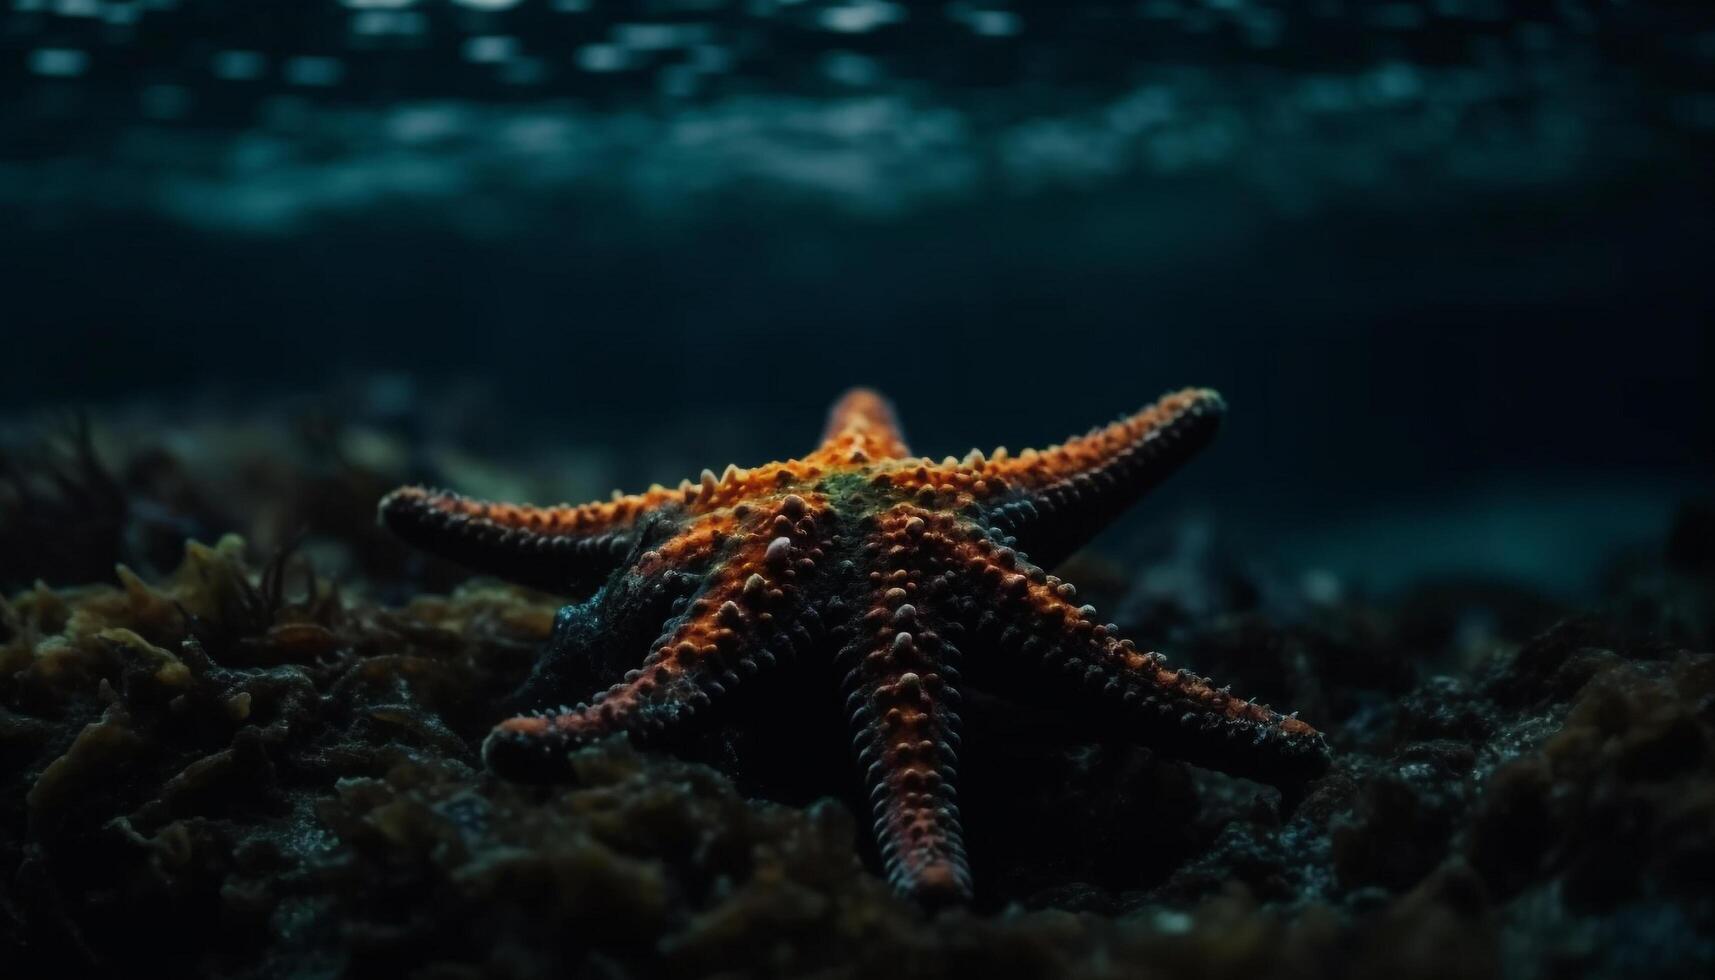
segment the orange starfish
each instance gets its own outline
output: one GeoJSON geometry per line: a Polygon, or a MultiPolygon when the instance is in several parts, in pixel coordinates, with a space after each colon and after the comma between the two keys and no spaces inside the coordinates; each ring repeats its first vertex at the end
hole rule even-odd
{"type": "Polygon", "coordinates": [[[483,502],[414,486],[392,492],[380,504],[381,520],[403,539],[500,577],[558,591],[600,588],[588,602],[563,608],[552,644],[523,691],[530,704],[564,696],[569,662],[597,658],[631,637],[666,620],[638,666],[588,703],[530,713],[501,722],[484,743],[484,760],[501,773],[522,775],[563,764],[566,750],[618,732],[646,742],[670,736],[728,701],[734,688],[790,658],[823,657],[839,678],[890,881],[902,891],[928,903],[964,900],[971,890],[956,801],[959,691],[966,683],[1007,685],[1075,707],[1098,728],[1192,762],[1289,786],[1321,772],[1328,758],[1323,737],[1306,723],[1238,697],[1135,647],[1074,600],[1074,589],[1024,557],[1051,564],[1062,559],[1211,440],[1225,407],[1209,389],[1182,390],[1127,418],[1045,450],[932,460],[912,456],[884,398],[859,388],[835,404],[821,447],[802,459],[702,475],[701,481],[578,506],[541,507],[483,502]]]}

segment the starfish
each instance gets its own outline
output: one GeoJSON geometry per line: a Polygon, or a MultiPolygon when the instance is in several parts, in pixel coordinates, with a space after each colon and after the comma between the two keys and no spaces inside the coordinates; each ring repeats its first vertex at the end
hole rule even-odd
{"type": "Polygon", "coordinates": [[[1317,730],[1142,651],[1076,600],[1074,586],[1042,570],[1062,560],[1212,439],[1225,409],[1218,393],[1202,388],[1171,393],[1140,412],[1047,449],[930,460],[911,455],[889,404],[872,390],[855,389],[835,403],[820,447],[802,458],[716,475],[595,503],[546,507],[486,502],[412,485],[392,492],[380,504],[381,521],[402,539],[479,570],[547,591],[594,594],[559,611],[554,636],[516,700],[533,708],[590,686],[591,662],[634,667],[586,703],[530,711],[500,722],[483,743],[484,760],[497,773],[524,778],[563,764],[569,750],[621,732],[644,744],[669,741],[733,701],[734,690],[793,661],[819,657],[837,679],[889,880],[898,890],[930,905],[968,900],[972,892],[956,798],[960,692],[968,684],[1057,702],[1105,736],[1120,736],[1167,755],[1285,787],[1300,785],[1327,767],[1327,747],[1317,730]]]}

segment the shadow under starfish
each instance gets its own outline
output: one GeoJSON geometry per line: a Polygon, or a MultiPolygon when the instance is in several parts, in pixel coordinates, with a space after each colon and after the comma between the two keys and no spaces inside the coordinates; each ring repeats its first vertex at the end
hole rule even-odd
{"type": "Polygon", "coordinates": [[[399,488],[380,503],[380,519],[404,540],[503,578],[554,591],[594,594],[561,610],[553,639],[515,700],[528,707],[555,703],[636,665],[589,702],[535,711],[502,721],[484,743],[484,759],[496,771],[521,778],[564,773],[567,750],[619,732],[648,743],[671,740],[734,700],[733,690],[791,660],[821,657],[837,677],[888,874],[895,887],[929,905],[969,899],[971,887],[956,799],[960,692],[967,684],[1060,704],[1105,736],[1126,738],[1169,756],[1292,789],[1325,770],[1329,756],[1322,735],[1305,723],[1244,699],[1137,648],[1075,599],[1074,587],[1039,568],[1065,558],[1212,439],[1225,408],[1219,395],[1207,389],[1182,390],[1127,418],[1045,450],[929,460],[912,456],[884,398],[859,388],[836,403],[821,446],[802,459],[702,475],[701,481],[578,506],[541,507],[485,502],[420,487],[399,488]]]}

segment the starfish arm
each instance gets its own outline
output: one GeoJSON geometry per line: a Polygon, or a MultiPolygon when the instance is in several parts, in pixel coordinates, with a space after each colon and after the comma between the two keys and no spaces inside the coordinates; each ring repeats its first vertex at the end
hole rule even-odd
{"type": "Polygon", "coordinates": [[[669,501],[683,498],[667,490],[578,506],[541,507],[475,500],[449,492],[408,485],[390,493],[379,502],[379,521],[404,541],[478,570],[549,591],[583,586],[611,571],[635,542],[634,527],[640,517],[669,501]]]}
{"type": "Polygon", "coordinates": [[[875,391],[864,388],[854,388],[843,395],[832,408],[820,445],[807,461],[829,464],[857,463],[906,458],[910,452],[891,406],[885,398],[875,391]]]}
{"type": "MultiPolygon", "coordinates": [[[[956,798],[956,754],[959,720],[953,709],[958,699],[957,650],[936,630],[930,616],[908,600],[923,592],[923,566],[902,557],[899,567],[880,575],[868,611],[858,618],[836,663],[854,736],[853,746],[873,807],[876,834],[891,884],[928,905],[968,900],[972,891],[956,798]]],[[[922,533],[922,519],[907,528],[914,515],[903,509],[885,516],[873,547],[878,556],[911,554],[896,549],[922,533]]]]}
{"type": "Polygon", "coordinates": [[[1082,708],[1096,707],[1090,718],[1096,726],[1176,758],[1284,787],[1294,786],[1325,771],[1329,753],[1323,735],[1304,722],[1233,694],[1190,672],[1169,668],[1160,654],[1139,652],[1130,641],[1118,637],[1115,626],[1098,624],[1093,607],[1073,605],[1073,587],[1036,568],[1012,550],[975,533],[962,549],[961,593],[975,597],[967,608],[973,633],[1001,657],[1000,673],[1009,673],[1014,684],[1082,708]]]}
{"type": "Polygon", "coordinates": [[[1214,437],[1225,409],[1220,395],[1209,389],[1187,389],[1167,395],[1135,414],[1043,451],[1028,450],[1014,458],[997,451],[992,460],[973,453],[960,466],[970,477],[957,483],[974,487],[973,495],[990,508],[990,523],[1017,539],[1019,546],[1051,567],[1064,559],[1119,515],[1124,509],[1171,474],[1214,437]]]}
{"type": "MultiPolygon", "coordinates": [[[[822,626],[798,582],[813,571],[823,552],[814,536],[816,525],[802,498],[788,495],[776,511],[754,522],[767,532],[734,534],[732,547],[699,594],[689,600],[682,613],[670,619],[641,665],[587,703],[518,716],[499,723],[484,743],[484,760],[499,771],[526,775],[553,768],[565,750],[620,732],[645,741],[670,734],[692,722],[746,679],[814,646],[822,626]]],[[[640,560],[646,565],[663,563],[660,553],[647,551],[640,560]]]]}

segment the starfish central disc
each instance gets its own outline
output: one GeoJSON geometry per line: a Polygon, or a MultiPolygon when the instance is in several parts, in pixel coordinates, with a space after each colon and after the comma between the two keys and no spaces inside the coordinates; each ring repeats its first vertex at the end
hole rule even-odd
{"type": "Polygon", "coordinates": [[[532,774],[563,760],[568,749],[614,734],[664,741],[719,709],[736,687],[792,658],[824,657],[840,680],[857,766],[870,793],[882,856],[894,886],[928,904],[965,900],[972,893],[957,804],[956,765],[960,720],[955,710],[966,677],[1022,680],[1020,687],[1071,707],[1105,736],[1117,733],[1170,756],[1287,786],[1324,770],[1328,753],[1322,736],[1304,722],[1237,696],[1136,647],[1076,600],[1072,585],[1042,571],[1076,549],[1212,439],[1225,408],[1215,391],[1191,388],[1168,395],[1140,412],[1041,451],[977,453],[937,461],[912,456],[889,404],[877,393],[858,388],[835,404],[819,448],[800,459],[716,474],[603,502],[545,507],[479,501],[422,487],[402,487],[380,502],[381,520],[403,539],[475,568],[539,588],[592,596],[562,611],[553,641],[521,693],[531,703],[544,705],[570,695],[594,650],[636,637],[635,668],[585,703],[536,711],[498,723],[483,747],[485,760],[501,773],[532,774]]]}

